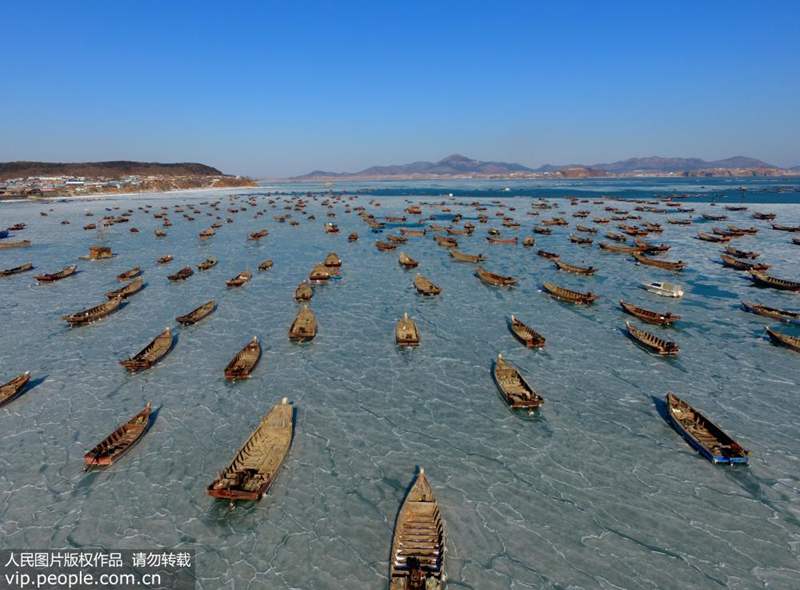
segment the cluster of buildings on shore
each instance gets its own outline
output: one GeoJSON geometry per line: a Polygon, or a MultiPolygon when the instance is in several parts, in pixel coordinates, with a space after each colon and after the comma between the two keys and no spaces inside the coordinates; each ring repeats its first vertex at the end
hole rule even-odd
{"type": "Polygon", "coordinates": [[[36,196],[63,196],[87,194],[106,192],[121,192],[134,191],[143,183],[143,178],[139,176],[129,176],[118,178],[94,178],[79,176],[38,176],[30,177],[14,178],[0,181],[0,198],[26,198],[36,196]]]}

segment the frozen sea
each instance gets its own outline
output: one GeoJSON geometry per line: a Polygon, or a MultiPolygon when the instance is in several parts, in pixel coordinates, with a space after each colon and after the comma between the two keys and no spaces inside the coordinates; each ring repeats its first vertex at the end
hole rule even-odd
{"type": "MultiPolygon", "coordinates": [[[[720,246],[692,238],[718,224],[667,225],[663,215],[642,214],[664,225],[664,234],[647,238],[673,246],[666,258],[689,263],[681,275],[636,265],[627,257],[569,243],[576,220],[569,215],[578,208],[606,217],[603,206],[552,199],[560,208],[529,217],[531,197],[507,195],[524,237],[540,218],[563,213],[571,225],[536,238],[537,247],[489,246],[474,209],[447,201],[479,227],[473,236],[457,238],[462,251],[487,255],[486,269],[519,278],[519,287],[503,291],[480,284],[470,264],[457,264],[429,238],[413,238],[395,252],[378,252],[373,243],[390,233],[375,234],[341,202],[334,206],[339,235],[323,233],[327,209],[312,199],[306,210],[317,218],[294,227],[273,221],[288,196],[271,209],[262,189],[244,191],[151,195],[90,201],[0,204],[0,228],[27,221],[29,228],[12,238],[33,240],[29,249],[0,251],[0,269],[31,261],[39,272],[53,272],[77,261],[80,274],[50,285],[36,285],[33,272],[0,279],[0,382],[29,369],[36,384],[0,411],[0,548],[189,548],[197,550],[197,588],[206,590],[247,588],[325,590],[386,588],[393,520],[418,467],[424,467],[439,500],[447,531],[446,569],[452,589],[800,589],[800,354],[770,344],[763,329],[776,323],[739,310],[742,298],[800,310],[800,295],[756,288],[743,275],[718,264],[720,246]],[[296,406],[296,431],[290,454],[270,492],[260,503],[229,509],[204,491],[272,405],[286,395],[296,406]],[[753,451],[749,468],[713,466],[693,451],[663,418],[662,398],[670,390],[688,400],[753,451]],[[131,452],[106,472],[84,474],[82,455],[149,400],[159,409],[151,430],[131,452]],[[673,361],[651,356],[624,336],[620,297],[651,309],[674,311],[684,317],[673,329],[647,328],[679,343],[682,353],[673,361]],[[317,288],[311,304],[320,324],[319,336],[310,344],[294,345],[285,334],[297,310],[292,290],[330,250],[343,258],[342,278],[317,288]],[[167,238],[154,239],[160,221],[137,209],[210,201],[257,193],[258,206],[238,213],[207,242],[196,236],[214,220],[202,214],[193,223],[173,212],[167,238]],[[189,310],[212,297],[219,303],[217,312],[196,326],[178,329],[175,349],[157,367],[131,377],[118,364],[189,310]],[[538,417],[526,420],[510,413],[498,394],[489,370],[498,351],[517,365],[547,401],[538,417]],[[148,286],[117,313],[92,326],[69,329],[60,317],[103,301],[119,272],[141,265],[148,286]],[[263,340],[265,353],[251,380],[231,385],[223,380],[224,365],[255,334],[263,340]],[[547,280],[601,295],[597,304],[584,310],[559,303],[540,292],[547,280]],[[420,261],[420,271],[443,287],[441,297],[421,298],[396,259],[400,249],[420,261]],[[423,337],[420,348],[405,352],[394,347],[393,323],[406,311],[417,320],[423,337]],[[512,312],[548,338],[544,350],[528,351],[511,336],[505,321],[512,312]],[[599,267],[594,278],[565,275],[534,253],[539,248],[560,253],[565,261],[599,267]],[[638,288],[648,280],[676,280],[687,290],[682,301],[663,300],[638,288]],[[80,229],[116,208],[135,210],[131,221],[99,233],[80,229]],[[212,255],[219,265],[175,285],[165,276],[212,255]],[[93,244],[109,245],[117,256],[101,263],[79,260],[93,244]],[[228,290],[224,281],[249,268],[254,279],[242,289],[228,290]],[[264,226],[271,233],[257,244],[245,238],[264,226]],[[175,255],[173,263],[161,267],[154,262],[165,253],[175,255]],[[272,257],[274,269],[260,274],[255,267],[272,257]],[[347,243],[352,230],[362,239],[347,243]]],[[[800,250],[788,235],[750,217],[752,210],[776,212],[779,224],[800,225],[800,205],[780,201],[726,214],[734,225],[760,227],[758,235],[733,241],[737,248],[759,250],[775,276],[800,280],[800,250]]],[[[442,193],[408,196],[359,193],[356,202],[378,216],[401,215],[408,202],[440,202],[442,193]]],[[[693,219],[723,207],[693,201],[693,219]]],[[[481,197],[493,227],[500,225],[490,198],[481,197]]],[[[732,190],[724,204],[749,196],[732,190]]],[[[800,326],[780,327],[798,336],[800,326]]]]}

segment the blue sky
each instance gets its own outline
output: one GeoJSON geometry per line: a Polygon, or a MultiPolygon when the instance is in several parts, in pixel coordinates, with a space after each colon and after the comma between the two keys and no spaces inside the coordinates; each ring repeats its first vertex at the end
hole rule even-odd
{"type": "Polygon", "coordinates": [[[3,2],[0,8],[0,161],[23,159],[69,161],[128,159],[156,161],[202,161],[232,173],[282,177],[315,169],[355,170],[372,165],[438,159],[456,151],[479,159],[514,161],[536,166],[545,163],[594,163],[647,155],[694,156],[712,159],[745,154],[780,165],[800,165],[800,1],[772,2],[450,2],[168,2],[83,0],[78,2],[3,2]]]}

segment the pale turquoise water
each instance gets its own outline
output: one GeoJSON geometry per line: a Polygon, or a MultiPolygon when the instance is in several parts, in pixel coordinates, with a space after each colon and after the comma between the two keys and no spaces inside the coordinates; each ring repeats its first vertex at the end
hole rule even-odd
{"type": "MultiPolygon", "coordinates": [[[[42,382],[0,412],[0,547],[192,547],[198,550],[199,588],[385,588],[393,521],[417,466],[425,467],[440,502],[448,533],[450,588],[790,589],[800,587],[800,452],[799,355],[764,340],[765,319],[738,311],[740,297],[800,309],[800,296],[753,288],[741,274],[716,264],[719,246],[690,238],[713,223],[670,227],[653,240],[673,244],[668,257],[690,263],[682,276],[637,266],[625,257],[568,244],[569,228],[538,237],[536,248],[485,245],[483,226],[470,238],[458,237],[462,251],[486,253],[488,269],[520,278],[520,287],[506,292],[481,285],[469,264],[456,264],[429,239],[413,239],[401,249],[421,261],[420,270],[444,288],[441,298],[418,297],[393,253],[374,249],[375,234],[337,204],[338,237],[323,234],[324,212],[317,202],[308,207],[318,218],[294,228],[271,220],[280,208],[255,221],[250,208],[205,243],[196,236],[212,219],[188,222],[174,213],[168,238],[153,239],[157,221],[137,211],[131,224],[113,226],[103,237],[80,230],[89,209],[97,222],[109,206],[168,205],[226,198],[223,192],[89,202],[0,205],[0,227],[27,220],[32,249],[0,252],[2,269],[30,260],[49,273],[77,260],[94,243],[108,243],[118,255],[108,262],[79,262],[80,274],[53,285],[37,286],[31,273],[1,280],[0,380],[27,369],[42,382]],[[284,395],[297,405],[297,431],[288,461],[263,502],[231,512],[205,495],[205,488],[268,409],[284,395]],[[662,418],[654,401],[671,389],[704,411],[754,452],[749,469],[719,468],[699,457],[662,418]],[[620,296],[651,308],[677,311],[685,320],[666,333],[681,345],[681,356],[672,362],[647,355],[621,334],[620,296]],[[106,473],[83,474],[82,454],[148,401],[161,409],[151,431],[131,453],[106,473]],[[321,327],[311,345],[291,345],[285,333],[297,309],[291,294],[313,265],[334,249],[344,260],[342,280],[317,289],[312,303],[321,327]],[[179,331],[175,350],[155,369],[130,377],[116,362],[137,351],[175,318],[213,296],[220,309],[205,322],[179,331]],[[516,363],[547,400],[540,417],[530,422],[511,415],[496,392],[489,370],[497,351],[516,363]],[[102,301],[104,292],[118,286],[115,274],[141,264],[148,286],[121,311],[94,326],[69,330],[59,316],[102,301]],[[221,377],[226,362],[254,334],[266,341],[264,357],[250,381],[230,386],[221,377]],[[590,310],[555,303],[539,291],[544,280],[600,293],[602,299],[590,310]],[[504,321],[513,312],[548,337],[544,351],[527,351],[509,334],[504,321]],[[423,344],[415,351],[398,351],[393,344],[393,324],[405,310],[419,322],[423,344]],[[595,279],[563,275],[534,253],[540,247],[600,269],[595,279]],[[680,303],[660,299],[636,288],[641,281],[676,278],[688,295],[680,303]],[[168,283],[166,275],[211,255],[220,258],[219,266],[179,284],[168,283]],[[229,292],[223,282],[247,267],[255,272],[251,284],[229,292]],[[271,234],[258,245],[246,241],[246,234],[265,226],[271,234]],[[272,271],[257,274],[256,265],[267,257],[276,262],[272,271]],[[171,252],[174,263],[157,267],[154,259],[171,252]],[[350,230],[362,235],[354,245],[345,240],[350,230]]],[[[759,249],[779,277],[800,278],[800,248],[789,243],[790,236],[742,213],[729,213],[732,224],[763,227],[758,236],[734,241],[740,249],[759,249]]],[[[781,204],[760,207],[778,212],[780,223],[800,225],[800,206],[781,204]]],[[[381,196],[378,209],[358,200],[376,214],[399,214],[405,199],[381,196]]],[[[510,200],[526,235],[537,218],[525,216],[530,199],[510,200]]],[[[712,207],[696,203],[697,215],[712,207]]]]}

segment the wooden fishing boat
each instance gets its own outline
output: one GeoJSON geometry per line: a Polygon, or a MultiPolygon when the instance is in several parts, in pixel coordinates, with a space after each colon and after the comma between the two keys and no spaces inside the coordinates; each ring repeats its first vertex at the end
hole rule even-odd
{"type": "Polygon", "coordinates": [[[0,407],[14,400],[23,390],[30,380],[30,372],[26,372],[17,376],[10,381],[0,386],[0,407]]]}
{"type": "Polygon", "coordinates": [[[233,278],[226,281],[226,285],[229,287],[240,287],[249,282],[252,277],[252,273],[249,271],[243,271],[233,278]]]}
{"type": "Polygon", "coordinates": [[[397,246],[397,244],[391,242],[385,241],[376,241],[375,246],[380,251],[389,251],[395,249],[397,246]]]}
{"type": "Polygon", "coordinates": [[[626,302],[623,300],[619,300],[620,305],[624,311],[638,318],[643,321],[654,324],[665,326],[670,325],[681,319],[681,315],[672,314],[671,312],[663,313],[656,312],[645,309],[626,302]]]}
{"type": "Polygon", "coordinates": [[[323,262],[323,265],[330,268],[337,268],[342,266],[342,262],[339,256],[334,252],[328,253],[323,262]]]}
{"type": "Polygon", "coordinates": [[[741,303],[744,310],[755,314],[788,322],[800,321],[800,312],[797,312],[775,308],[756,303],[743,301],[741,303]]]}
{"type": "Polygon", "coordinates": [[[582,232],[583,233],[587,233],[596,234],[598,230],[595,228],[593,228],[579,224],[577,225],[576,226],[576,231],[582,232]]]}
{"type": "Polygon", "coordinates": [[[503,355],[499,353],[493,367],[493,377],[500,392],[509,406],[513,409],[525,410],[532,412],[540,408],[544,400],[526,381],[516,367],[504,360],[503,355]]]}
{"type": "Polygon", "coordinates": [[[333,269],[327,267],[322,264],[316,264],[312,269],[309,274],[309,280],[317,282],[321,282],[329,280],[333,274],[333,269]]]}
{"type": "Polygon", "coordinates": [[[76,326],[88,324],[107,316],[115,311],[122,305],[123,297],[116,297],[104,303],[76,313],[63,316],[62,318],[72,326],[76,326]]]}
{"type": "Polygon", "coordinates": [[[294,320],[289,329],[288,335],[290,340],[294,342],[305,342],[310,341],[317,335],[317,322],[313,311],[308,308],[308,305],[304,305],[300,310],[294,320]]]}
{"type": "Polygon", "coordinates": [[[667,414],[670,422],[689,444],[708,460],[715,464],[747,464],[749,459],[749,452],[712,422],[690,405],[672,393],[666,395],[667,414]]]}
{"type": "Polygon", "coordinates": [[[113,253],[110,247],[100,246],[90,246],[88,255],[79,257],[82,259],[89,260],[100,260],[109,259],[113,257],[113,253]]]}
{"type": "Polygon", "coordinates": [[[158,228],[154,230],[154,233],[157,238],[161,238],[166,236],[167,232],[162,229],[158,228]]]}
{"type": "Polygon", "coordinates": [[[570,242],[581,245],[589,245],[593,243],[593,240],[590,238],[585,238],[578,236],[575,234],[570,234],[570,242]]]}
{"type": "Polygon", "coordinates": [[[704,241],[719,243],[725,243],[730,242],[732,238],[729,236],[721,236],[704,232],[699,232],[696,237],[698,239],[704,241]]]}
{"type": "Polygon", "coordinates": [[[481,281],[488,285],[504,287],[511,287],[517,284],[517,279],[511,276],[505,276],[487,271],[480,266],[478,266],[474,273],[481,281]]]}
{"type": "Polygon", "coordinates": [[[727,219],[727,215],[718,215],[706,214],[702,214],[702,218],[708,221],[722,221],[727,219]]]}
{"type": "Polygon", "coordinates": [[[445,539],[443,523],[438,505],[424,471],[420,469],[418,476],[403,502],[396,520],[391,550],[390,577],[389,590],[440,590],[444,588],[446,577],[444,572],[445,539]]]}
{"type": "Polygon", "coordinates": [[[544,258],[548,259],[555,260],[560,258],[560,255],[556,253],[550,252],[541,249],[537,251],[537,255],[544,258]]]}
{"type": "Polygon", "coordinates": [[[749,263],[721,253],[720,257],[724,266],[735,269],[736,270],[747,271],[751,270],[764,271],[770,268],[770,264],[760,263],[749,263]]]}
{"type": "Polygon", "coordinates": [[[677,344],[673,342],[667,341],[655,335],[640,329],[626,321],[625,323],[629,336],[636,342],[649,351],[664,356],[674,356],[678,354],[679,348],[677,344]]]}
{"type": "Polygon", "coordinates": [[[693,223],[691,219],[668,219],[667,222],[668,224],[677,225],[690,225],[693,223]]]}
{"type": "Polygon", "coordinates": [[[30,247],[32,242],[29,240],[20,240],[18,241],[0,241],[0,250],[30,247]]]}
{"type": "Polygon", "coordinates": [[[595,274],[596,270],[593,266],[586,267],[582,267],[563,262],[560,258],[556,258],[552,260],[554,264],[559,270],[582,275],[590,275],[595,274]]]}
{"type": "Polygon", "coordinates": [[[117,275],[117,280],[122,282],[130,280],[136,278],[142,274],[141,268],[138,266],[117,275]]]}
{"type": "Polygon", "coordinates": [[[670,250],[671,246],[667,244],[656,244],[648,242],[640,238],[635,238],[634,241],[635,245],[639,248],[640,252],[648,254],[658,254],[666,252],[670,250]]]}
{"type": "Polygon", "coordinates": [[[270,259],[269,259],[262,261],[258,266],[258,270],[261,271],[266,271],[272,268],[273,266],[273,261],[270,259]]]}
{"type": "Polygon", "coordinates": [[[761,286],[790,291],[800,291],[800,282],[796,282],[782,279],[771,276],[763,272],[756,270],[750,270],[749,272],[753,281],[758,285],[761,286]]]}
{"type": "Polygon", "coordinates": [[[356,232],[352,232],[352,233],[348,235],[348,241],[351,242],[357,241],[359,237],[357,233],[356,232]]]}
{"type": "Polygon", "coordinates": [[[68,277],[73,275],[77,273],[77,265],[71,265],[66,267],[60,271],[50,274],[47,273],[35,276],[35,279],[40,282],[54,282],[68,277]]]}
{"type": "Polygon", "coordinates": [[[777,231],[792,232],[800,232],[800,226],[794,226],[784,225],[772,223],[771,225],[772,229],[777,231]]]}
{"type": "Polygon", "coordinates": [[[139,441],[149,428],[152,404],[148,401],[144,408],[132,418],[121,425],[113,432],[84,456],[85,470],[110,466],[139,441]]]}
{"type": "Polygon", "coordinates": [[[518,319],[513,314],[510,316],[509,327],[513,335],[519,339],[528,348],[542,348],[545,344],[545,337],[538,333],[518,319]]]}
{"type": "Polygon", "coordinates": [[[408,269],[417,267],[419,263],[415,260],[409,256],[402,252],[399,255],[398,261],[401,266],[408,269]]]}
{"type": "Polygon", "coordinates": [[[396,344],[400,346],[418,346],[420,342],[420,334],[415,322],[405,313],[403,317],[397,321],[395,329],[396,344]]]}
{"type": "Polygon", "coordinates": [[[771,213],[755,212],[751,215],[754,219],[771,221],[776,218],[776,213],[771,213]]]}
{"type": "Polygon", "coordinates": [[[267,236],[269,232],[265,228],[260,230],[249,234],[248,239],[252,241],[258,241],[267,236]]]}
{"type": "Polygon", "coordinates": [[[334,223],[329,222],[325,224],[324,229],[326,233],[337,233],[340,231],[339,230],[338,226],[334,223]]]}
{"type": "Polygon", "coordinates": [[[179,316],[175,320],[182,325],[192,325],[197,323],[208,316],[216,310],[216,304],[214,300],[210,300],[193,310],[187,314],[179,316]]]}
{"type": "Polygon", "coordinates": [[[545,282],[543,285],[544,290],[553,297],[559,300],[575,304],[584,305],[592,304],[597,300],[597,295],[591,292],[582,293],[566,289],[549,282],[545,282]]]}
{"type": "Polygon", "coordinates": [[[120,364],[130,372],[136,372],[149,369],[166,356],[170,351],[174,344],[174,337],[169,326],[143,349],[131,358],[120,361],[120,364]]]}
{"type": "Polygon", "coordinates": [[[606,232],[605,237],[613,241],[620,242],[626,242],[627,240],[626,236],[617,233],[611,232],[606,232]]]}
{"type": "Polygon", "coordinates": [[[727,246],[724,251],[727,254],[734,257],[739,258],[754,259],[759,257],[760,253],[756,252],[739,250],[731,246],[727,246]]]}
{"type": "Polygon", "coordinates": [[[214,236],[216,233],[215,229],[213,227],[209,227],[199,232],[199,237],[204,240],[214,236]]]}
{"type": "Polygon", "coordinates": [[[118,289],[107,292],[106,297],[111,300],[117,298],[126,299],[142,290],[145,285],[142,277],[137,277],[136,279],[118,289]]]}
{"type": "Polygon", "coordinates": [[[310,300],[313,296],[313,290],[311,286],[308,282],[304,281],[299,284],[294,293],[294,297],[296,301],[306,301],[310,300]]]}
{"type": "Polygon", "coordinates": [[[226,379],[232,381],[249,378],[259,361],[261,356],[261,347],[258,339],[255,335],[251,340],[243,349],[239,351],[226,367],[224,373],[226,379]]]}
{"type": "Polygon", "coordinates": [[[441,288],[425,277],[419,274],[417,274],[414,280],[414,285],[418,292],[423,295],[437,295],[441,293],[441,288]]]}
{"type": "Polygon", "coordinates": [[[687,264],[682,261],[670,261],[651,258],[645,256],[639,252],[634,252],[632,255],[638,263],[667,270],[678,272],[684,270],[687,264]]]}
{"type": "Polygon", "coordinates": [[[786,347],[796,352],[800,352],[800,337],[797,337],[782,333],[775,330],[773,328],[767,327],[766,329],[771,341],[775,344],[786,347]]]}
{"type": "Polygon", "coordinates": [[[800,238],[793,238],[792,241],[793,244],[796,245],[800,246],[800,238]]]}
{"type": "Polygon", "coordinates": [[[407,243],[408,239],[404,236],[391,235],[387,235],[387,240],[391,242],[396,244],[400,244],[407,243]]]}
{"type": "Polygon", "coordinates": [[[32,270],[34,267],[32,263],[25,263],[25,264],[15,267],[3,270],[0,270],[0,277],[10,276],[13,275],[18,274],[32,270]]]}
{"type": "Polygon", "coordinates": [[[517,244],[518,240],[518,237],[508,238],[500,238],[489,236],[487,236],[487,240],[490,244],[499,245],[509,244],[510,245],[517,244]]]}
{"type": "Polygon", "coordinates": [[[426,234],[426,230],[415,230],[404,228],[400,228],[400,233],[408,237],[424,237],[426,234]]]}
{"type": "Polygon", "coordinates": [[[434,239],[439,246],[447,248],[458,248],[458,242],[453,238],[442,236],[434,236],[434,239]]]}
{"type": "Polygon", "coordinates": [[[170,263],[174,258],[172,255],[166,255],[157,259],[157,264],[161,265],[170,263]]]}
{"type": "Polygon", "coordinates": [[[182,268],[174,274],[168,275],[168,280],[175,282],[185,280],[192,276],[194,272],[191,267],[186,267],[182,268]]]}
{"type": "Polygon", "coordinates": [[[233,460],[207,488],[208,495],[215,498],[227,500],[233,503],[237,501],[259,501],[272,485],[291,445],[293,434],[293,408],[286,397],[270,410],[237,453],[233,460]]]}
{"type": "Polygon", "coordinates": [[[548,227],[540,226],[538,225],[534,227],[532,231],[537,234],[546,235],[550,235],[552,234],[552,230],[548,227]]]}
{"type": "Polygon", "coordinates": [[[601,249],[608,252],[624,254],[632,254],[636,252],[640,252],[640,248],[637,246],[626,246],[601,242],[598,244],[601,249]]]}
{"type": "Polygon", "coordinates": [[[528,247],[533,247],[535,244],[535,240],[532,236],[528,236],[524,238],[523,242],[523,246],[528,247]]]}
{"type": "Polygon", "coordinates": [[[198,270],[202,271],[206,271],[212,268],[217,265],[218,261],[215,257],[210,257],[198,264],[198,270]]]}
{"type": "Polygon", "coordinates": [[[450,256],[456,261],[473,263],[477,263],[481,262],[485,260],[484,256],[480,254],[475,255],[464,253],[454,248],[449,250],[450,256]]]}

